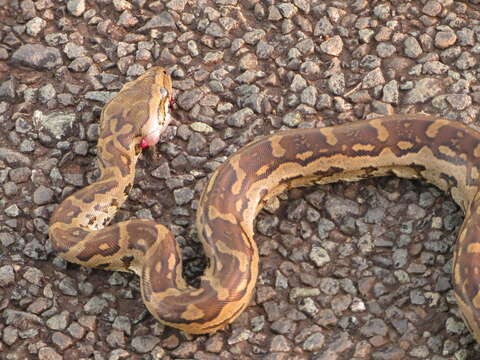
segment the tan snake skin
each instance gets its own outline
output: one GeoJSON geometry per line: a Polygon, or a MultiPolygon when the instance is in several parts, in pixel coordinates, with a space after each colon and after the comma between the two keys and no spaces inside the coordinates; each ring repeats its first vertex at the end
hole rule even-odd
{"type": "Polygon", "coordinates": [[[86,266],[137,273],[141,278],[142,298],[149,311],[162,322],[190,333],[207,333],[217,331],[233,321],[249,304],[257,279],[259,257],[254,238],[254,219],[266,200],[292,187],[329,183],[337,181],[353,181],[374,176],[395,175],[400,177],[425,179],[451,195],[465,213],[465,219],[460,231],[454,254],[453,279],[458,305],[472,334],[480,343],[480,274],[479,261],[480,205],[479,184],[480,134],[461,123],[420,115],[400,115],[324,128],[300,129],[277,133],[253,142],[239,150],[214,172],[201,197],[197,213],[196,225],[209,262],[199,288],[188,287],[182,276],[181,253],[169,230],[151,220],[134,219],[105,227],[125,200],[132,186],[136,163],[142,147],[154,145],[170,120],[168,104],[172,95],[172,81],[162,68],[152,68],[136,80],[126,84],[115,98],[105,106],[101,116],[101,131],[97,147],[101,173],[100,179],[65,199],[52,215],[49,234],[55,248],[65,260],[86,266]]]}

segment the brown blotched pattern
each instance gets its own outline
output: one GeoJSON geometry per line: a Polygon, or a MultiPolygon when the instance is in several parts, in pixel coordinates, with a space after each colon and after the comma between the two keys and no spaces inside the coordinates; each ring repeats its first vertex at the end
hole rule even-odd
{"type": "Polygon", "coordinates": [[[182,275],[181,255],[172,235],[166,228],[150,220],[131,220],[104,228],[124,201],[133,181],[139,143],[147,125],[163,109],[168,98],[160,96],[164,87],[171,96],[171,80],[162,69],[157,68],[149,71],[135,81],[127,84],[102,112],[102,123],[98,151],[102,173],[99,181],[81,190],[64,201],[52,217],[50,235],[55,247],[65,259],[84,265],[122,271],[132,271],[141,276],[142,297],[147,307],[156,318],[165,323],[191,333],[206,333],[218,330],[234,320],[248,305],[256,283],[259,257],[254,239],[253,220],[267,199],[292,187],[362,179],[368,177],[392,174],[400,177],[425,179],[450,194],[467,214],[455,249],[454,282],[459,306],[467,323],[475,337],[480,341],[480,316],[479,269],[476,260],[480,247],[477,237],[479,224],[478,167],[480,134],[458,123],[419,115],[401,115],[327,128],[300,129],[276,134],[254,142],[237,152],[213,174],[201,198],[197,215],[197,226],[209,263],[198,289],[187,286],[182,275]]]}

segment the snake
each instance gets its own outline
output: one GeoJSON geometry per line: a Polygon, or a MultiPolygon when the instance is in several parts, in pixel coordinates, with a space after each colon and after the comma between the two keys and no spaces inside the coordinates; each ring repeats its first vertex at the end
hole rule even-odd
{"type": "Polygon", "coordinates": [[[399,114],[319,128],[300,128],[278,131],[247,144],[234,153],[212,173],[200,197],[196,214],[196,229],[207,259],[207,265],[197,287],[189,286],[183,276],[181,251],[170,230],[152,219],[135,218],[111,224],[111,220],[127,198],[134,183],[136,164],[144,149],[155,146],[171,120],[171,104],[173,97],[172,79],[165,69],[155,66],[124,86],[101,111],[97,153],[100,174],[97,180],[65,198],[51,215],[49,234],[54,250],[67,261],[89,267],[134,273],[140,277],[140,290],[143,302],[151,314],[162,323],[193,334],[213,333],[233,322],[249,304],[254,292],[259,270],[259,254],[254,237],[255,217],[269,200],[291,188],[392,175],[410,179],[423,179],[449,194],[464,212],[464,219],[454,249],[452,280],[455,296],[464,321],[475,339],[480,343],[480,200],[479,183],[480,133],[460,122],[421,114],[399,114]]]}

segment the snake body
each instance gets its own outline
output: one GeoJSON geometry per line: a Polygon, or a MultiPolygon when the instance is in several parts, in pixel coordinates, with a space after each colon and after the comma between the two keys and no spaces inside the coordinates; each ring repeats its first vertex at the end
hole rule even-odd
{"type": "Polygon", "coordinates": [[[198,288],[188,287],[182,276],[182,261],[180,251],[171,233],[163,226],[147,219],[134,219],[106,226],[124,201],[133,183],[136,162],[144,145],[154,145],[169,119],[168,102],[172,96],[171,78],[160,68],[152,68],[135,81],[126,84],[112,101],[105,106],[101,116],[101,130],[97,147],[101,174],[98,180],[66,198],[52,215],[49,234],[55,248],[66,260],[86,266],[114,270],[134,272],[141,277],[141,290],[143,301],[153,316],[162,322],[190,333],[208,333],[216,331],[233,321],[247,306],[254,290],[258,273],[259,256],[254,239],[254,218],[268,199],[292,187],[362,179],[393,174],[400,177],[424,179],[450,194],[466,214],[454,251],[453,280],[456,298],[465,321],[476,340],[480,342],[480,275],[479,260],[480,209],[479,180],[480,134],[460,123],[427,116],[406,114],[324,128],[297,129],[273,134],[251,143],[234,154],[213,173],[200,199],[196,220],[199,237],[208,258],[208,265],[198,288]]]}

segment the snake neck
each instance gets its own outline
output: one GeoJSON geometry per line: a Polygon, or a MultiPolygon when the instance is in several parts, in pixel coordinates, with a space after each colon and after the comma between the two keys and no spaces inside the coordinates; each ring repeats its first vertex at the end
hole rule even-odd
{"type": "Polygon", "coordinates": [[[135,146],[131,146],[119,155],[113,156],[108,152],[109,144],[104,144],[105,146],[100,147],[99,158],[100,177],[93,183],[83,188],[66,198],[54,212],[50,221],[49,235],[56,251],[64,253],[94,232],[98,231],[107,226],[125,201],[132,187],[135,174],[135,166],[139,155],[135,146]]]}

